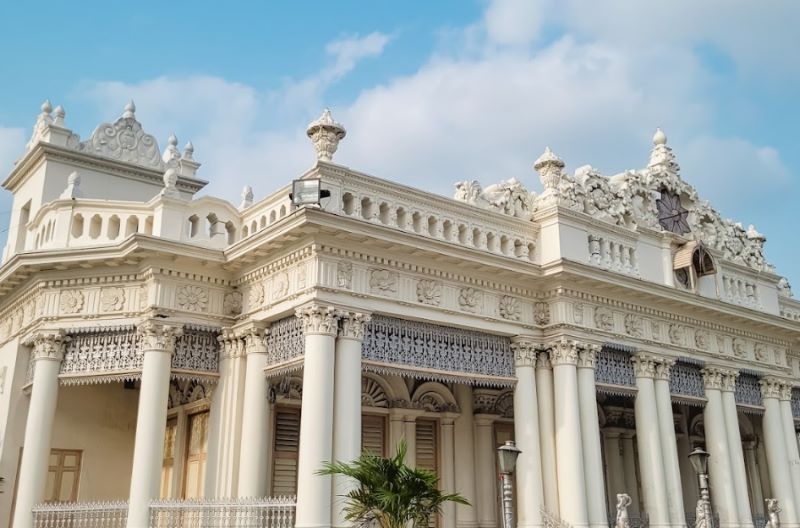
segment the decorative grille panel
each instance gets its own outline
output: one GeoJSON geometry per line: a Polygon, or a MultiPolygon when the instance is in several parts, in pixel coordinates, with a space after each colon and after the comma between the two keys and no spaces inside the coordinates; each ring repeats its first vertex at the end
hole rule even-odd
{"type": "Polygon", "coordinates": [[[793,388],[791,398],[791,405],[793,417],[800,420],[800,390],[793,388]]]}
{"type": "Polygon", "coordinates": [[[627,352],[604,346],[598,354],[595,373],[595,379],[597,383],[620,386],[635,386],[635,378],[632,364],[630,358],[630,354],[627,352]]]}
{"type": "Polygon", "coordinates": [[[680,361],[672,367],[670,379],[670,392],[673,394],[696,397],[705,397],[704,386],[700,366],[680,361]]]}
{"type": "Polygon", "coordinates": [[[217,339],[218,331],[204,328],[194,328],[185,330],[176,343],[176,351],[172,358],[172,369],[179,370],[186,370],[215,373],[219,371],[219,344],[217,339]]]}
{"type": "Polygon", "coordinates": [[[277,365],[285,363],[302,356],[304,352],[304,334],[302,325],[300,319],[294,316],[290,316],[274,323],[270,326],[270,330],[266,340],[267,352],[269,358],[268,365],[277,365]]]}
{"type": "Polygon", "coordinates": [[[66,345],[64,360],[61,365],[60,374],[68,376],[91,375],[116,376],[120,379],[135,378],[125,373],[140,373],[142,366],[143,356],[138,343],[135,328],[131,327],[118,327],[70,334],[70,339],[66,345]]]}
{"type": "Polygon", "coordinates": [[[742,372],[736,380],[735,391],[735,399],[737,404],[759,406],[763,406],[762,398],[757,376],[755,375],[742,372]]]}

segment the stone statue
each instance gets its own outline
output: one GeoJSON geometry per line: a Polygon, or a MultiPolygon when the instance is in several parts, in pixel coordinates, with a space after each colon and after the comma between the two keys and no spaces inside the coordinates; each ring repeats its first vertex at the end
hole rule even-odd
{"type": "Polygon", "coordinates": [[[778,507],[778,500],[774,498],[767,498],[765,500],[767,507],[767,515],[768,519],[765,525],[765,528],[780,528],[780,523],[779,514],[782,510],[778,507]]]}
{"type": "Polygon", "coordinates": [[[627,494],[621,493],[617,494],[616,519],[615,528],[630,528],[630,525],[628,513],[628,508],[632,501],[631,497],[627,494]]]}
{"type": "Polygon", "coordinates": [[[786,277],[781,277],[777,285],[778,293],[783,297],[791,298],[793,296],[790,283],[786,277]]]}

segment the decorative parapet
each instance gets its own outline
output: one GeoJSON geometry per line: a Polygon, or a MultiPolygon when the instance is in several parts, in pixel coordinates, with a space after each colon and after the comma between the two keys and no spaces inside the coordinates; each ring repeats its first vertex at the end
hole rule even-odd
{"type": "Polygon", "coordinates": [[[593,232],[588,235],[588,245],[589,263],[596,267],[629,275],[639,276],[638,260],[635,242],[628,242],[609,234],[598,232],[593,232]]]}

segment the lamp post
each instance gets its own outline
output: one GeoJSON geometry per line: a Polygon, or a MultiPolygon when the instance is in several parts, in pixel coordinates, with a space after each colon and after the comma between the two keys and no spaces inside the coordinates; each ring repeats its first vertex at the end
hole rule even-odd
{"type": "Polygon", "coordinates": [[[700,497],[697,502],[696,511],[696,523],[695,528],[714,528],[713,518],[711,510],[708,480],[708,459],[711,455],[701,448],[697,447],[692,451],[688,457],[698,477],[700,492],[700,497]]]}
{"type": "Polygon", "coordinates": [[[503,445],[498,448],[498,464],[501,477],[501,490],[503,517],[503,528],[515,528],[513,508],[513,486],[511,476],[514,472],[517,459],[521,451],[516,446],[514,441],[509,440],[503,445]]]}

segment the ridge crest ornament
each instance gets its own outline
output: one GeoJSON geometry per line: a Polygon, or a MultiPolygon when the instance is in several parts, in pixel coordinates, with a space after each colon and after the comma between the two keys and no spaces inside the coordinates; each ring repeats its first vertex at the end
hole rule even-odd
{"type": "Polygon", "coordinates": [[[658,218],[659,224],[666,230],[681,235],[691,232],[687,219],[689,212],[681,203],[680,196],[676,193],[666,190],[662,191],[660,198],[656,199],[656,204],[658,212],[658,218]]]}

